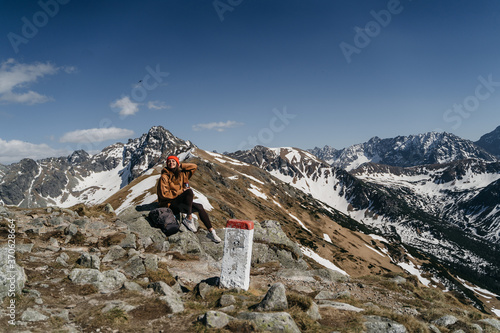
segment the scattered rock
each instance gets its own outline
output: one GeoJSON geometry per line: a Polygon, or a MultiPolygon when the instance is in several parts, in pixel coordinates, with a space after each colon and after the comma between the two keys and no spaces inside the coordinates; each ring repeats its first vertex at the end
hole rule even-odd
{"type": "Polygon", "coordinates": [[[123,239],[119,245],[123,248],[125,249],[127,248],[131,248],[135,249],[137,248],[136,241],[136,235],[133,233],[127,233],[124,239],[123,239]]]}
{"type": "MultiPolygon", "coordinates": [[[[271,286],[259,302],[256,295],[231,291],[224,293],[216,303],[206,304],[209,294],[218,287],[218,277],[213,278],[215,271],[219,272],[223,246],[209,241],[203,228],[196,233],[186,232],[167,237],[158,229],[152,228],[146,218],[147,211],[132,207],[116,218],[103,215],[99,217],[76,217],[73,211],[51,207],[48,211],[10,211],[0,206],[0,216],[11,215],[16,218],[17,233],[16,246],[19,262],[16,290],[23,293],[17,309],[19,314],[18,323],[26,332],[39,331],[41,327],[70,332],[79,332],[83,328],[73,321],[87,312],[87,307],[106,314],[105,318],[112,316],[115,309],[129,314],[117,319],[133,321],[140,317],[150,317],[152,323],[166,316],[176,320],[184,320],[194,312],[183,313],[185,300],[215,311],[204,311],[199,320],[210,330],[224,329],[233,331],[255,329],[259,331],[282,332],[300,332],[297,325],[286,311],[288,307],[285,288],[309,296],[317,296],[304,313],[314,321],[318,321],[328,313],[340,313],[350,316],[345,311],[361,312],[365,309],[376,309],[386,301],[394,314],[419,317],[420,307],[414,308],[404,301],[404,297],[413,297],[408,289],[403,292],[391,290],[386,296],[375,290],[370,281],[365,284],[329,269],[310,269],[296,244],[289,239],[276,221],[256,222],[252,263],[262,263],[253,270],[251,281],[259,291],[265,286],[271,286]],[[161,281],[150,283],[165,274],[165,269],[177,281],[172,287],[161,281]],[[335,301],[343,298],[359,300],[362,308],[335,301]],[[250,308],[253,312],[240,313],[237,318],[229,316],[250,308]],[[66,276],[72,283],[85,286],[80,289],[67,283],[66,276]],[[387,301],[393,293],[400,297],[393,301],[387,301]],[[24,270],[30,275],[29,285],[24,270]],[[195,293],[205,300],[194,298],[195,293]],[[76,261],[79,268],[72,269],[76,261]],[[81,290],[77,295],[72,290],[81,290]],[[29,289],[21,289],[27,284],[29,289]]],[[[457,333],[464,331],[500,331],[500,322],[492,318],[481,320],[464,328],[461,315],[441,317],[433,323],[424,323],[430,332],[440,332],[437,326],[444,330],[457,333]]],[[[392,320],[376,316],[367,316],[364,323],[367,333],[406,332],[404,326],[392,320]]],[[[0,296],[5,297],[6,278],[4,265],[0,265],[0,296]]],[[[104,326],[92,328],[97,332],[113,332],[113,328],[104,326]]],[[[398,276],[387,280],[398,284],[405,283],[406,279],[398,276]]],[[[0,249],[0,262],[6,262],[5,249],[0,249]]]]}
{"type": "Polygon", "coordinates": [[[136,291],[141,292],[145,290],[137,283],[130,281],[125,281],[123,287],[124,289],[132,291],[136,291]]]}
{"type": "Polygon", "coordinates": [[[16,244],[16,252],[19,253],[29,253],[31,252],[34,245],[33,243],[29,243],[25,244],[16,244]]]}
{"type": "Polygon", "coordinates": [[[26,322],[31,322],[44,321],[48,319],[48,317],[37,311],[31,308],[27,308],[22,314],[21,317],[21,321],[26,322]]]}
{"type": "Polygon", "coordinates": [[[126,303],[120,300],[112,300],[114,301],[109,301],[101,310],[102,314],[110,311],[114,309],[118,309],[127,312],[134,310],[137,307],[126,303]]]}
{"type": "Polygon", "coordinates": [[[442,326],[446,327],[455,324],[458,320],[455,316],[449,315],[447,315],[433,321],[431,322],[434,324],[438,326],[442,326]]]}
{"type": "Polygon", "coordinates": [[[201,321],[203,324],[209,328],[215,328],[220,329],[226,326],[229,322],[230,321],[234,319],[234,318],[222,312],[218,311],[208,311],[203,317],[202,315],[201,321]]]}
{"type": "Polygon", "coordinates": [[[441,332],[435,325],[431,324],[429,326],[429,330],[433,333],[441,333],[441,332]]]}
{"type": "Polygon", "coordinates": [[[64,232],[66,235],[73,236],[77,234],[78,232],[78,227],[74,224],[70,224],[69,227],[68,225],[64,231],[64,232]]]}
{"type": "Polygon", "coordinates": [[[84,252],[77,261],[77,265],[78,264],[83,267],[87,268],[91,268],[99,270],[100,268],[100,260],[98,256],[96,255],[91,255],[88,253],[84,252]]]}
{"type": "Polygon", "coordinates": [[[288,305],[285,286],[281,283],[275,283],[270,287],[262,301],[255,307],[255,311],[282,311],[288,309],[288,305]]]}
{"type": "Polygon", "coordinates": [[[318,306],[321,308],[329,308],[327,307],[338,309],[336,310],[348,311],[357,312],[361,312],[365,310],[345,303],[337,302],[326,300],[322,300],[318,306]]]}
{"type": "Polygon", "coordinates": [[[214,289],[214,287],[205,282],[201,282],[196,286],[197,294],[197,295],[201,297],[203,299],[205,299],[208,294],[214,289]]]}
{"type": "Polygon", "coordinates": [[[111,246],[107,254],[104,256],[103,261],[104,262],[113,262],[124,257],[127,253],[122,247],[118,245],[113,245],[115,246],[111,246]]]}
{"type": "Polygon", "coordinates": [[[387,318],[376,316],[364,316],[365,320],[364,325],[366,329],[366,333],[406,333],[407,331],[404,325],[398,323],[387,318]]]}
{"type": "Polygon", "coordinates": [[[95,286],[99,291],[103,292],[107,292],[119,289],[121,288],[126,280],[125,275],[115,270],[110,270],[103,273],[96,269],[85,268],[85,269],[76,268],[71,271],[69,275],[69,279],[74,283],[82,285],[86,284],[90,284],[95,286]]]}
{"type": "Polygon", "coordinates": [[[146,269],[144,265],[142,260],[139,255],[133,255],[122,268],[126,275],[135,278],[140,275],[146,273],[146,269]]]}
{"type": "Polygon", "coordinates": [[[484,319],[480,320],[480,322],[488,326],[495,328],[495,329],[500,331],[500,320],[489,318],[488,319],[484,319]]]}
{"type": "Polygon", "coordinates": [[[307,311],[306,313],[311,319],[316,320],[321,320],[322,318],[321,314],[319,312],[319,308],[317,304],[313,302],[312,302],[311,306],[307,311]]]}
{"type": "Polygon", "coordinates": [[[234,296],[233,295],[223,294],[220,299],[219,301],[219,305],[222,307],[226,307],[232,305],[236,303],[236,300],[234,296]]]}
{"type": "Polygon", "coordinates": [[[145,269],[148,271],[157,271],[158,269],[158,263],[159,259],[157,255],[148,253],[148,254],[145,255],[144,262],[145,269]]]}
{"type": "Polygon", "coordinates": [[[330,291],[326,290],[322,290],[316,295],[314,299],[317,300],[329,300],[336,299],[335,294],[336,296],[336,294],[330,291]]]}
{"type": "Polygon", "coordinates": [[[238,314],[237,319],[247,320],[255,324],[258,329],[265,331],[277,332],[290,333],[301,333],[297,325],[293,319],[288,313],[284,312],[264,313],[254,312],[245,312],[238,314]]]}
{"type": "Polygon", "coordinates": [[[158,281],[160,282],[155,282],[148,285],[148,288],[152,288],[157,294],[162,295],[159,299],[168,305],[172,312],[172,313],[176,313],[184,311],[183,301],[175,290],[162,281],[158,281]]]}

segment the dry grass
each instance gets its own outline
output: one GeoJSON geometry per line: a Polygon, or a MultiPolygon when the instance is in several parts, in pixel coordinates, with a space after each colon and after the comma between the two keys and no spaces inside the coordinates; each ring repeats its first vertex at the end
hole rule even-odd
{"type": "Polygon", "coordinates": [[[111,246],[120,244],[122,240],[126,238],[126,235],[127,234],[119,232],[121,233],[115,233],[104,238],[105,239],[99,240],[99,247],[109,247],[111,246]]]}
{"type": "Polygon", "coordinates": [[[332,309],[326,312],[322,312],[322,318],[318,321],[321,325],[325,327],[330,328],[330,333],[332,328],[340,332],[364,332],[363,321],[363,315],[359,313],[347,311],[343,311],[332,309]]]}
{"type": "Polygon", "coordinates": [[[113,309],[108,312],[104,313],[101,311],[102,307],[94,307],[81,312],[75,316],[75,322],[79,325],[86,331],[95,331],[104,327],[109,327],[113,329],[124,330],[129,324],[129,315],[122,310],[117,308],[113,309]]]}
{"type": "Polygon", "coordinates": [[[144,276],[148,277],[148,278],[151,283],[154,282],[162,281],[171,286],[175,285],[176,281],[174,277],[168,272],[168,270],[162,268],[158,268],[158,270],[154,271],[147,271],[144,276]]]}
{"type": "Polygon", "coordinates": [[[288,305],[290,308],[295,307],[299,308],[303,311],[305,311],[309,310],[313,302],[313,300],[309,297],[295,292],[286,293],[288,305]]]}
{"type": "Polygon", "coordinates": [[[84,204],[78,204],[71,207],[69,208],[72,210],[76,212],[79,216],[92,217],[99,217],[103,216],[111,218],[117,216],[113,213],[106,212],[104,208],[105,208],[106,204],[101,204],[93,206],[88,206],[84,204]]]}

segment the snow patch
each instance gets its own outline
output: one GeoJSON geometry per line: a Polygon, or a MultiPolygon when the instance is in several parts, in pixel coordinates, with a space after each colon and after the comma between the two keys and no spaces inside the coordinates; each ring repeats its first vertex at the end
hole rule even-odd
{"type": "Polygon", "coordinates": [[[373,239],[390,244],[390,242],[381,236],[373,234],[369,234],[368,236],[369,236],[373,239]]]}
{"type": "Polygon", "coordinates": [[[207,197],[200,192],[194,189],[193,190],[193,191],[195,195],[194,202],[202,204],[204,209],[207,211],[210,211],[214,209],[214,208],[210,203],[207,197]]]}
{"type": "Polygon", "coordinates": [[[258,187],[252,184],[250,184],[251,188],[247,189],[251,192],[256,196],[261,198],[265,200],[267,200],[267,195],[263,193],[261,189],[258,187]]]}
{"type": "Polygon", "coordinates": [[[156,193],[152,194],[151,195],[150,190],[156,186],[157,181],[156,177],[148,177],[143,180],[135,185],[136,186],[131,187],[132,190],[127,196],[123,202],[115,211],[118,216],[121,212],[132,205],[143,204],[147,204],[155,202],[157,199],[156,193]],[[140,196],[145,194],[144,198],[142,199],[140,203],[133,201],[140,196]]]}
{"type": "Polygon", "coordinates": [[[406,263],[401,262],[401,263],[396,264],[411,274],[417,276],[417,277],[421,283],[427,287],[429,287],[429,286],[431,282],[429,279],[422,277],[418,267],[412,262],[406,263]]]}
{"type": "Polygon", "coordinates": [[[471,283],[459,277],[456,278],[461,282],[463,286],[472,291],[478,294],[482,297],[488,299],[496,298],[500,297],[500,296],[494,293],[487,290],[474,285],[471,285],[471,283]]]}
{"type": "Polygon", "coordinates": [[[310,249],[304,246],[300,245],[299,246],[299,247],[304,255],[308,257],[327,268],[345,275],[348,276],[350,275],[346,273],[346,272],[338,267],[330,261],[322,257],[310,249]]]}
{"type": "Polygon", "coordinates": [[[252,176],[245,174],[241,172],[237,171],[237,172],[246,177],[250,179],[263,185],[266,184],[263,181],[259,180],[256,178],[252,176]]]}
{"type": "Polygon", "coordinates": [[[383,257],[385,257],[385,255],[376,249],[366,244],[364,245],[367,247],[378,254],[379,255],[383,257]]]}
{"type": "Polygon", "coordinates": [[[311,233],[312,233],[303,223],[302,221],[290,213],[289,212],[289,216],[290,216],[298,222],[302,228],[310,232],[311,233]]]}
{"type": "Polygon", "coordinates": [[[323,236],[325,241],[330,242],[328,243],[332,243],[331,239],[328,234],[324,233],[323,236]]]}

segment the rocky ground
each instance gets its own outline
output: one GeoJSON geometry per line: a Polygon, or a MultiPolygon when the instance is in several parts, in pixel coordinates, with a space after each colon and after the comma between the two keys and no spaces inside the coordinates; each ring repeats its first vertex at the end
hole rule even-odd
{"type": "MultiPolygon", "coordinates": [[[[303,256],[297,245],[288,238],[277,221],[263,221],[255,225],[250,289],[246,291],[218,287],[224,243],[216,244],[209,240],[203,227],[193,234],[182,227],[180,232],[167,238],[159,229],[152,228],[146,218],[151,206],[130,207],[117,217],[109,205],[96,208],[78,207],[71,209],[50,208],[26,209],[0,207],[0,296],[3,301],[0,313],[2,331],[11,332],[311,332],[500,332],[500,321],[477,310],[455,295],[424,287],[412,276],[391,273],[352,278],[323,267],[303,256]]],[[[224,229],[216,231],[224,240],[224,229]]]]}

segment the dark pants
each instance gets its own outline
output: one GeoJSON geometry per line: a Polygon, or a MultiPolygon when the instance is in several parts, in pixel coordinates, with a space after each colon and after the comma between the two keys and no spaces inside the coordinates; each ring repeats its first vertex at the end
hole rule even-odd
{"type": "Polygon", "coordinates": [[[212,225],[208,216],[205,210],[201,204],[193,202],[194,197],[194,193],[191,189],[187,189],[174,199],[170,202],[170,207],[175,214],[184,213],[188,215],[192,214],[194,212],[198,212],[201,220],[203,222],[207,229],[211,229],[212,225]]]}

